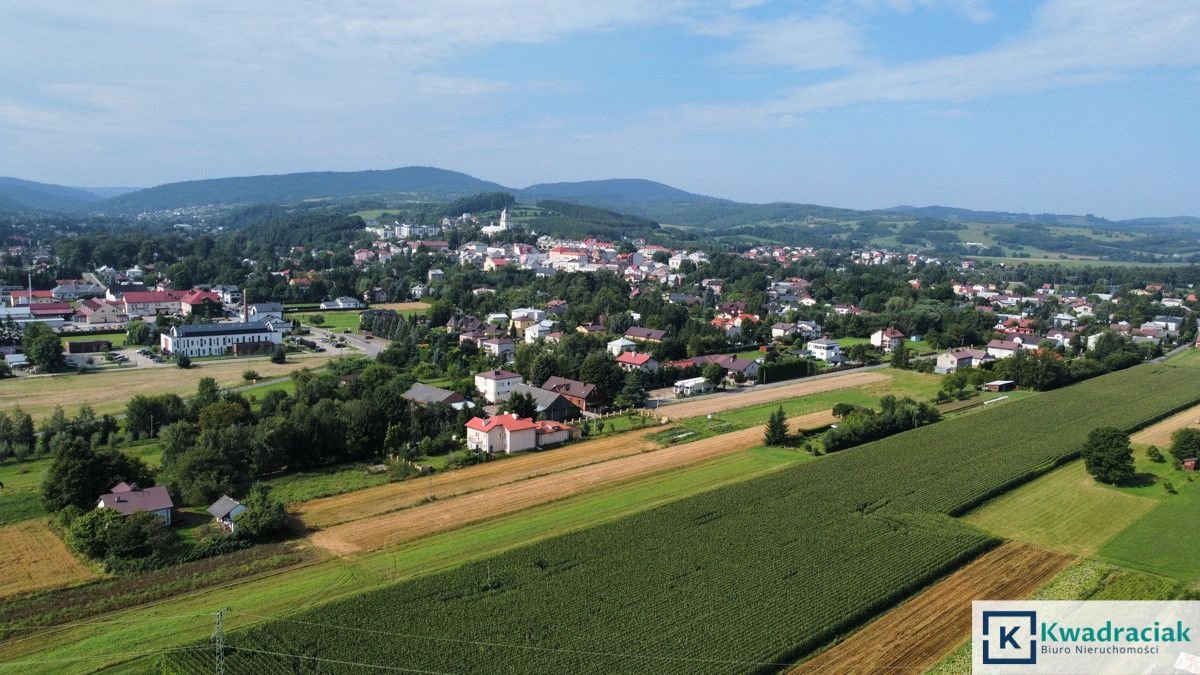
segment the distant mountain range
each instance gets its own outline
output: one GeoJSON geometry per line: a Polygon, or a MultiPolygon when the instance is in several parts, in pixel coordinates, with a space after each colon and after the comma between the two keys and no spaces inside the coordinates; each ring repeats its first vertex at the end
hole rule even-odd
{"type": "Polygon", "coordinates": [[[486,192],[508,192],[525,204],[545,199],[562,200],[611,209],[665,223],[721,228],[747,224],[774,224],[802,222],[807,218],[850,219],[896,216],[999,223],[1028,223],[1136,229],[1199,226],[1200,218],[1185,216],[1112,221],[1090,215],[1031,214],[972,210],[940,206],[900,206],[871,212],[795,203],[748,204],[689,192],[660,183],[641,179],[615,179],[571,182],[541,183],[517,190],[462,173],[438,168],[413,166],[386,170],[339,172],[314,172],[211,179],[170,183],[144,189],[115,187],[75,188],[0,177],[0,211],[37,211],[132,213],[211,205],[252,204],[291,204],[305,201],[404,198],[434,200],[449,200],[486,192]]]}

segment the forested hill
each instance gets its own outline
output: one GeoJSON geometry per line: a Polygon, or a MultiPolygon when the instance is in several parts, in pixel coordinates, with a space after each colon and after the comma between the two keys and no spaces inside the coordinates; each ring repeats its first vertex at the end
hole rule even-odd
{"type": "Polygon", "coordinates": [[[97,194],[80,189],[7,177],[0,177],[0,208],[7,210],[17,210],[28,209],[61,211],[68,210],[83,210],[94,207],[102,198],[97,194]]]}
{"type": "Polygon", "coordinates": [[[405,167],[395,169],[346,172],[313,172],[200,180],[166,184],[125,194],[106,201],[103,208],[110,211],[139,212],[208,204],[224,204],[289,203],[312,199],[335,199],[360,196],[409,194],[429,198],[450,199],[476,193],[507,190],[502,186],[461,173],[432,167],[405,167]]]}
{"type": "Polygon", "coordinates": [[[692,193],[653,181],[640,179],[608,179],[602,180],[535,184],[520,191],[517,196],[521,201],[532,202],[544,199],[552,199],[611,205],[633,202],[652,203],[658,202],[677,203],[731,203],[727,200],[692,193]]]}
{"type": "Polygon", "coordinates": [[[1021,223],[1049,225],[1100,227],[1114,227],[1122,229],[1153,228],[1168,226],[1191,226],[1200,225],[1200,218],[1188,216],[1160,217],[1147,217],[1125,220],[1111,220],[1090,214],[1078,215],[1042,213],[1038,214],[973,210],[961,208],[934,205],[925,207],[899,206],[883,210],[887,212],[917,217],[970,222],[1005,223],[1021,223]]]}

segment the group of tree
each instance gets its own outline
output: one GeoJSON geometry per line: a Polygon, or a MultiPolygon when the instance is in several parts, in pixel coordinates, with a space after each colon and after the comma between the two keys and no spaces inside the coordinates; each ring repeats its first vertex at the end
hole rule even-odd
{"type": "Polygon", "coordinates": [[[820,435],[821,444],[826,452],[832,452],[869,442],[880,438],[935,422],[941,419],[941,415],[934,406],[924,402],[918,402],[908,397],[898,399],[893,396],[885,396],[880,399],[879,410],[842,403],[834,406],[833,415],[839,418],[839,424],[820,435]]]}

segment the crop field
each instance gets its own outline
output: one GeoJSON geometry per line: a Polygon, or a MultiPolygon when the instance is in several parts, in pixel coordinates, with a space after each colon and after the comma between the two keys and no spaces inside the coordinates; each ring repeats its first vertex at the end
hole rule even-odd
{"type": "Polygon", "coordinates": [[[71,414],[83,403],[89,403],[98,414],[123,412],[128,399],[140,394],[176,393],[185,396],[194,393],[199,379],[213,376],[221,387],[243,386],[242,373],[248,369],[255,369],[265,379],[283,376],[301,368],[319,368],[335,357],[330,354],[291,355],[287,364],[273,364],[266,358],[231,359],[207,362],[195,362],[192,368],[180,369],[173,366],[132,368],[84,375],[74,374],[26,377],[8,381],[0,389],[0,409],[10,410],[19,407],[37,419],[49,416],[58,405],[71,414]]]}
{"type": "MultiPolygon", "coordinates": [[[[572,496],[586,490],[608,486],[681,466],[705,461],[755,447],[762,443],[764,427],[759,426],[708,439],[603,462],[592,463],[572,469],[519,481],[445,500],[438,500],[370,518],[356,520],[318,532],[310,538],[318,546],[338,555],[349,555],[405,543],[438,532],[572,496]]],[[[827,424],[834,419],[827,411],[789,421],[792,425],[827,424]]],[[[412,481],[419,491],[422,480],[412,481]]]]}
{"type": "MultiPolygon", "coordinates": [[[[56,672],[58,657],[97,668],[128,660],[131,652],[170,649],[212,635],[212,609],[219,607],[235,608],[226,618],[226,627],[246,626],[280,614],[311,608],[315,604],[353,595],[398,581],[428,574],[554,536],[610,521],[690,495],[770,473],[811,458],[792,449],[758,448],[644,478],[429,537],[417,544],[385,550],[350,559],[335,558],[274,574],[243,578],[240,583],[205,589],[201,592],[108,613],[104,619],[0,642],[0,663],[35,656],[42,665],[26,668],[31,672],[56,672]]],[[[0,613],[0,621],[8,622],[28,615],[29,606],[13,604],[0,613]]],[[[78,595],[71,590],[58,592],[66,602],[82,605],[86,596],[94,595],[81,588],[78,595]]],[[[135,662],[119,672],[139,673],[154,669],[152,663],[135,662]]],[[[127,599],[115,607],[131,605],[127,599]]]]}
{"type": "Polygon", "coordinates": [[[1157,502],[1149,497],[1130,495],[1097,482],[1086,472],[1081,461],[1057,469],[991,501],[965,516],[966,521],[1003,537],[1077,555],[1092,555],[1106,542],[1131,525],[1156,506],[1157,502]]]}
{"type": "Polygon", "coordinates": [[[883,673],[922,673],[958,645],[971,631],[971,601],[975,599],[1004,600],[1022,599],[1046,583],[1074,560],[1072,556],[1047,551],[1028,545],[1010,542],[986,553],[865,627],[847,639],[794,669],[792,673],[883,673]]]}
{"type": "Polygon", "coordinates": [[[50,531],[45,523],[39,520],[28,520],[0,528],[0,580],[0,599],[31,591],[67,585],[96,577],[95,573],[74,556],[59,537],[50,531]]]}
{"type": "Polygon", "coordinates": [[[1170,445],[1172,433],[1183,428],[1200,428],[1200,405],[1180,412],[1142,430],[1132,436],[1131,441],[1136,444],[1147,445],[1155,445],[1164,449],[1170,445]]]}
{"type": "Polygon", "coordinates": [[[426,311],[432,306],[428,303],[422,302],[396,302],[394,303],[371,304],[371,309],[386,309],[396,311],[403,314],[409,315],[426,311]]]}
{"type": "MultiPolygon", "coordinates": [[[[714,672],[782,667],[827,644],[996,544],[996,540],[976,528],[950,518],[1076,455],[1090,428],[1106,424],[1132,429],[1200,401],[1200,381],[1191,370],[1159,365],[1142,366],[968,416],[953,419],[682,500],[603,525],[551,539],[413,581],[340,600],[304,613],[231,634],[234,646],[391,666],[438,670],[610,671],[623,670],[714,672]],[[421,639],[421,635],[455,636],[455,641],[421,639]],[[380,632],[364,640],[364,630],[380,632]]],[[[260,655],[243,651],[233,654],[234,670],[261,670],[260,655]]]]}
{"type": "Polygon", "coordinates": [[[303,312],[287,315],[288,319],[298,318],[302,324],[339,332],[345,329],[357,331],[360,325],[360,310],[342,310],[340,311],[325,311],[303,312]],[[316,317],[321,317],[319,322],[312,320],[316,317]]]}

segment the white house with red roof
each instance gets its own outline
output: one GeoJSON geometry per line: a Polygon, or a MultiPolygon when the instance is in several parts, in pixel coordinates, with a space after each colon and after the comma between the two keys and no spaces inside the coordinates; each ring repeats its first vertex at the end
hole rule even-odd
{"type": "Polygon", "coordinates": [[[892,327],[888,327],[877,331],[871,335],[870,339],[872,345],[883,350],[886,353],[890,353],[899,347],[904,340],[905,336],[902,332],[892,327]]]}
{"type": "Polygon", "coordinates": [[[535,421],[531,419],[518,417],[515,412],[486,418],[474,417],[466,423],[467,448],[494,454],[501,453],[510,454],[563,443],[573,437],[575,431],[573,427],[551,420],[535,421]]]}
{"type": "Polygon", "coordinates": [[[635,370],[652,373],[657,371],[659,367],[659,363],[649,354],[642,354],[631,352],[622,352],[616,359],[617,364],[624,370],[628,372],[635,370]]]}

